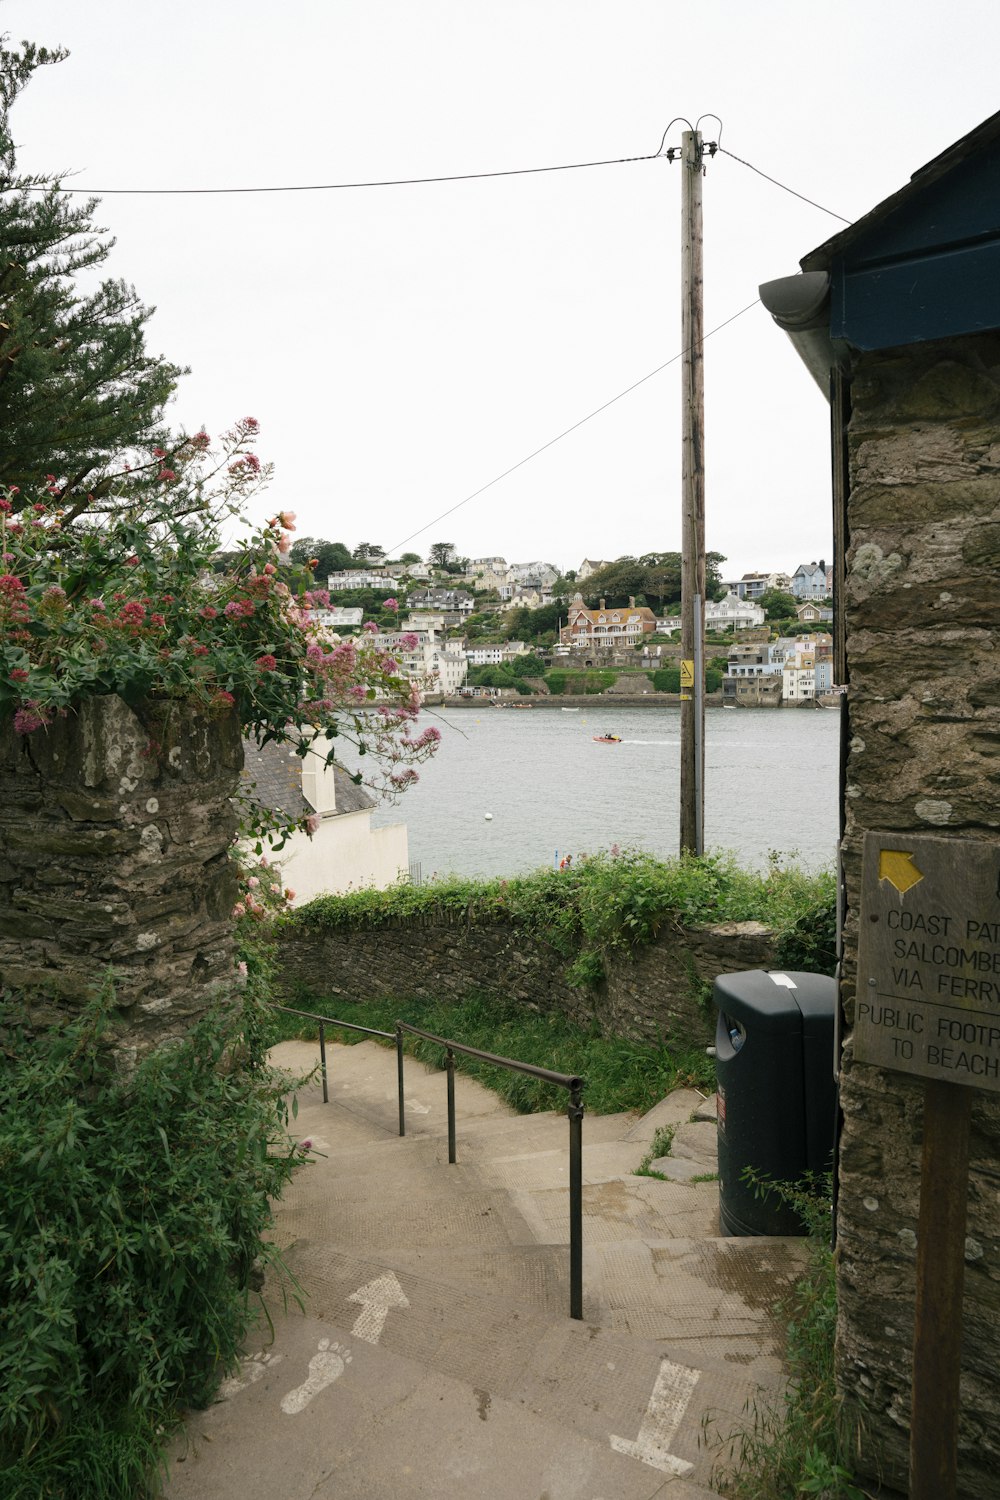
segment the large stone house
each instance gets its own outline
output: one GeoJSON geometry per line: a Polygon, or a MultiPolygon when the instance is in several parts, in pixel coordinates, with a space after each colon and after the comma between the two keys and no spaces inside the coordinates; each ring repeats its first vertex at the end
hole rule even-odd
{"type": "Polygon", "coordinates": [[[1000,120],[998,113],[921,168],[897,192],[801,260],[802,274],[762,285],[761,300],[788,335],[830,405],[834,528],[834,671],[844,692],[841,776],[841,1108],[837,1177],[837,1380],[845,1415],[855,1429],[858,1474],[895,1491],[908,1491],[910,1449],[942,1441],[932,1469],[962,1500],[992,1500],[1000,1467],[1000,1340],[999,1049],[993,1001],[987,1025],[971,973],[1000,973],[995,873],[973,909],[970,869],[1000,869],[1000,655],[998,651],[1000,524],[1000,120]],[[922,995],[922,945],[899,981],[858,957],[862,928],[874,944],[880,903],[912,922],[922,887],[921,859],[936,876],[936,898],[966,945],[943,951],[922,995]],[[974,1041],[960,1053],[939,1045],[941,977],[950,985],[957,964],[965,1020],[974,1041]],[[895,848],[918,869],[917,885],[882,876],[882,850],[895,848]],[[932,1288],[945,1317],[926,1299],[917,1317],[917,1288],[932,1288]],[[957,1489],[942,1479],[952,1465],[957,1425],[957,1489]],[[873,1061],[871,1033],[879,1027],[886,1041],[873,1061]],[[968,943],[963,899],[980,941],[968,943]],[[903,996],[872,1009],[888,987],[903,996]],[[936,1341],[931,1359],[923,1342],[932,1324],[936,1341]]]}
{"type": "Polygon", "coordinates": [[[628,607],[608,607],[602,598],[597,609],[591,610],[585,606],[582,595],[577,591],[568,605],[567,624],[560,630],[560,643],[572,647],[596,650],[639,646],[645,637],[653,633],[656,627],[655,613],[646,606],[636,606],[634,597],[630,598],[628,607]]]}

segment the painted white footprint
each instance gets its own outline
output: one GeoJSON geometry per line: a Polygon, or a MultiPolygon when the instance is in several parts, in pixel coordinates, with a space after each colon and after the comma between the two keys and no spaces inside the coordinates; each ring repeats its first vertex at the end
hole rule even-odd
{"type": "Polygon", "coordinates": [[[302,1385],[292,1390],[282,1399],[281,1408],[284,1413],[291,1415],[300,1413],[317,1394],[339,1378],[352,1357],[349,1351],[342,1345],[325,1338],[319,1341],[317,1352],[309,1362],[309,1373],[302,1385]]]}
{"type": "Polygon", "coordinates": [[[283,1355],[261,1351],[241,1361],[237,1374],[227,1378],[221,1383],[215,1399],[219,1401],[227,1399],[255,1383],[271,1368],[281,1361],[283,1355]]]}

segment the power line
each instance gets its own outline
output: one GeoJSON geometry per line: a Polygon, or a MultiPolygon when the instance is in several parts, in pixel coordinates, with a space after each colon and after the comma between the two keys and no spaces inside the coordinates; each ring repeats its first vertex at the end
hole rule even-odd
{"type": "MultiPolygon", "coordinates": [[[[683,357],[687,351],[683,350],[678,353],[542,445],[426,524],[395,544],[386,555],[393,558],[404,545],[442,521],[560,441],[683,357]]],[[[755,298],[752,302],[705,334],[702,343],[714,334],[720,331],[759,304],[760,298],[755,298]]]]}
{"type": "MultiPolygon", "coordinates": [[[[175,195],[218,195],[317,192],[441,183],[497,178],[574,170],[655,160],[661,154],[657,153],[613,159],[605,159],[526,168],[396,179],[309,184],[235,187],[183,188],[65,188],[59,185],[59,190],[65,194],[96,196],[125,195],[164,196],[175,195]]],[[[49,189],[40,187],[28,190],[42,192],[49,189]]]]}
{"type": "Polygon", "coordinates": [[[745,166],[755,173],[783,190],[847,225],[851,225],[852,221],[840,215],[782,183],[748,162],[729,151],[720,144],[717,148],[720,153],[728,156],[745,166]]]}

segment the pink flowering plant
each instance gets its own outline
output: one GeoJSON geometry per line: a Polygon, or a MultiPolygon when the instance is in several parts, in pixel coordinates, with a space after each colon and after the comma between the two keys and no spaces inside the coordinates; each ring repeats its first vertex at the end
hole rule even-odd
{"type": "Polygon", "coordinates": [[[259,424],[246,417],[214,446],[203,432],[127,474],[100,512],[70,513],[61,502],[66,483],[53,475],[36,498],[0,488],[0,714],[20,736],[42,733],[53,720],[94,696],[118,694],[151,724],[151,754],[156,750],[155,725],[178,703],[212,714],[234,713],[248,736],[288,743],[302,756],[320,738],[328,763],[335,757],[327,742],[344,736],[372,759],[368,784],[395,792],[417,777],[414,766],[435,750],[439,731],[412,732],[420,697],[390,654],[369,637],[341,642],[324,630],[318,614],[329,601],[324,591],[313,588],[311,573],[288,563],[295,513],[280,512],[254,530],[245,522],[245,503],[270,477],[254,450],[259,424]],[[223,551],[223,527],[242,527],[242,540],[223,551]]]}

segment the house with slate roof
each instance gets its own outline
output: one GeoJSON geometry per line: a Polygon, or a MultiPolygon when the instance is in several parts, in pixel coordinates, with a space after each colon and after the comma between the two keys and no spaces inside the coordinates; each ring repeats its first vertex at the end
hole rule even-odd
{"type": "MultiPolygon", "coordinates": [[[[1000,654],[998,644],[1000,545],[1000,112],[924,164],[891,196],[800,260],[801,272],[762,285],[760,299],[790,340],[829,404],[834,548],[834,670],[842,706],[840,888],[841,923],[839,1088],[843,1122],[837,1138],[837,1393],[852,1434],[852,1467],[860,1479],[910,1494],[911,1450],[922,1493],[959,1494],[966,1500],[995,1500],[1000,1462],[1000,1366],[996,1358],[1000,1048],[995,1035],[996,991],[964,987],[958,1026],[968,1028],[969,1044],[949,1050],[938,1043],[950,1016],[939,996],[951,994],[948,967],[905,989],[858,959],[865,889],[884,885],[865,860],[888,837],[920,867],[932,853],[952,883],[956,931],[979,931],[981,909],[996,912],[1000,843],[1000,654]],[[895,990],[890,1007],[869,1012],[862,1001],[888,984],[895,990]],[[915,1359],[913,1333],[933,1322],[938,1339],[915,1359]],[[915,1295],[933,1284],[943,1318],[915,1295]],[[979,896],[969,869],[990,871],[979,896]]],[[[1000,970],[999,924],[991,922],[977,951],[940,962],[966,966],[957,983],[974,987],[970,973],[1000,970]]],[[[865,149],[864,140],[844,140],[845,150],[865,149]]]]}
{"type": "Polygon", "coordinates": [[[284,885],[294,891],[293,906],[323,894],[338,894],[363,887],[386,888],[409,876],[408,840],[405,822],[372,829],[371,820],[377,802],[339,765],[325,766],[326,741],[317,741],[317,748],[301,759],[291,747],[270,742],[263,746],[251,739],[244,739],[243,789],[257,805],[297,818],[313,815],[318,821],[313,835],[294,832],[271,861],[280,868],[284,885]]]}

